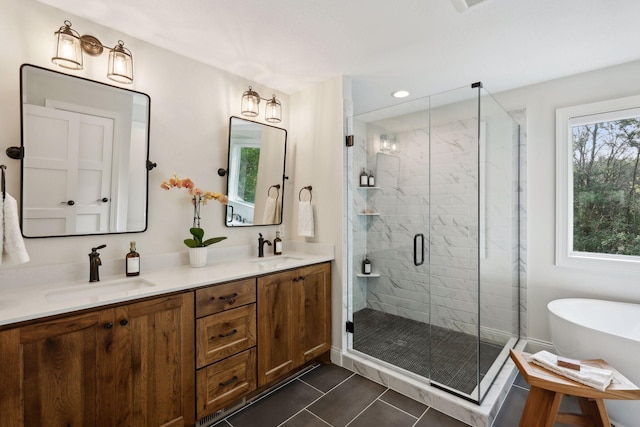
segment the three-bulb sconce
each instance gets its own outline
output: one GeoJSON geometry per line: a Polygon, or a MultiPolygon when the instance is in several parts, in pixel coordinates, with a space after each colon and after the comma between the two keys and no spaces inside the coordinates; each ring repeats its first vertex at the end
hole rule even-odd
{"type": "Polygon", "coordinates": [[[380,135],[380,146],[379,151],[385,153],[395,153],[399,152],[399,141],[395,137],[391,137],[384,134],[380,135]]]}
{"type": "Polygon", "coordinates": [[[279,123],[282,119],[281,102],[273,94],[271,99],[261,98],[260,95],[249,86],[248,90],[243,93],[241,105],[241,114],[247,117],[255,117],[259,115],[259,106],[260,100],[266,101],[265,120],[272,123],[279,123]]]}
{"type": "Polygon", "coordinates": [[[133,82],[133,63],[131,51],[124,46],[124,42],[121,40],[112,48],[103,45],[96,37],[89,35],[81,35],[71,27],[71,21],[65,20],[63,25],[59,30],[55,32],[55,50],[52,58],[52,62],[62,67],[74,70],[83,70],[83,51],[91,56],[98,56],[102,54],[105,49],[109,50],[109,56],[107,77],[116,82],[129,84],[133,82]]]}

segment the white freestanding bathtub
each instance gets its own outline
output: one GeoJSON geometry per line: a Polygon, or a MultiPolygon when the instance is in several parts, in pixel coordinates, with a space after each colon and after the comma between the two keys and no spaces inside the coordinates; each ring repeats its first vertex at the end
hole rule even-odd
{"type": "MultiPolygon", "coordinates": [[[[548,304],[550,326],[553,345],[560,355],[577,359],[603,359],[635,384],[640,386],[640,318],[640,304],[635,304],[592,299],[583,299],[574,298],[554,300],[548,304]]],[[[628,401],[606,400],[607,410],[612,421],[618,427],[631,427],[638,426],[640,421],[640,401],[628,401]]]]}

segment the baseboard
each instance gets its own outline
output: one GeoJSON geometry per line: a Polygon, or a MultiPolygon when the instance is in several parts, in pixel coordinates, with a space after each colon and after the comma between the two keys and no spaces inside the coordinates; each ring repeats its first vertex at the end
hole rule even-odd
{"type": "Polygon", "coordinates": [[[525,350],[530,353],[535,353],[539,351],[545,350],[553,353],[556,351],[552,343],[547,341],[534,339],[532,338],[527,338],[527,344],[525,350]]]}

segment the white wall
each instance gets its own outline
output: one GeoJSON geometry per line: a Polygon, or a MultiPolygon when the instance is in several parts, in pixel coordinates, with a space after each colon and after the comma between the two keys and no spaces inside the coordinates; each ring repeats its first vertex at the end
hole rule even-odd
{"type": "MultiPolygon", "coordinates": [[[[130,240],[135,240],[143,259],[145,255],[187,250],[183,242],[192,221],[192,208],[185,190],[161,190],[160,183],[176,172],[183,178],[188,177],[205,190],[226,192],[226,179],[216,175],[217,168],[227,166],[228,122],[231,115],[240,116],[240,97],[250,83],[260,93],[274,93],[273,89],[194,61],[32,0],[3,2],[0,18],[0,31],[3,41],[0,46],[0,163],[7,165],[7,190],[18,199],[20,192],[20,162],[6,157],[5,147],[20,145],[20,91],[19,66],[27,63],[115,85],[119,85],[106,78],[108,54],[97,58],[84,55],[85,69],[80,71],[65,70],[51,63],[54,40],[53,34],[67,18],[79,32],[96,35],[107,46],[122,38],[134,54],[134,84],[121,86],[151,95],[150,159],[159,165],[149,175],[149,222],[147,232],[134,234],[36,239],[26,239],[26,245],[32,261],[16,268],[56,264],[85,262],[91,247],[104,243],[108,245],[101,253],[104,260],[122,258],[128,251],[130,240]]],[[[207,237],[229,236],[217,246],[257,245],[258,230],[271,240],[275,235],[276,226],[228,230],[224,225],[224,208],[213,202],[202,207],[202,224],[207,237]]],[[[289,128],[289,96],[276,92],[276,96],[283,101],[283,120],[278,127],[289,128]]],[[[291,221],[290,210],[284,223],[291,221]]],[[[292,167],[289,162],[287,172],[291,173],[292,167]]],[[[259,121],[263,121],[264,114],[262,110],[259,121]]]]}
{"type": "Polygon", "coordinates": [[[527,116],[527,234],[528,238],[527,257],[527,279],[528,335],[534,339],[550,341],[546,305],[550,300],[566,297],[591,297],[640,303],[640,270],[627,270],[619,269],[614,271],[584,270],[555,266],[555,109],[564,107],[639,94],[640,61],[630,63],[521,88],[497,94],[496,98],[508,110],[525,107],[527,116]]]}
{"type": "MultiPolygon", "coordinates": [[[[336,77],[305,91],[291,96],[291,103],[296,106],[291,109],[291,127],[290,138],[291,144],[288,148],[287,163],[295,166],[289,170],[289,191],[286,196],[284,214],[286,218],[293,218],[293,228],[286,230],[288,239],[319,243],[326,243],[335,245],[335,260],[332,266],[332,340],[334,347],[340,347],[344,326],[342,294],[344,290],[342,277],[343,261],[342,257],[343,183],[343,155],[345,148],[343,125],[342,79],[336,77]],[[298,213],[298,194],[301,187],[312,185],[312,202],[315,220],[315,238],[297,236],[298,213]]],[[[308,200],[305,190],[302,200],[308,200]]]]}

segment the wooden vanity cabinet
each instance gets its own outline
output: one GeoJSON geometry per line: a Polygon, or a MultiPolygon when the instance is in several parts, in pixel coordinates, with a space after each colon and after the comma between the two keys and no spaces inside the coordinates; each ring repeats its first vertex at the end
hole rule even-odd
{"type": "Polygon", "coordinates": [[[257,282],[258,302],[258,386],[269,384],[309,361],[329,351],[331,346],[331,274],[330,263],[324,263],[259,277],[257,282]]]}
{"type": "Polygon", "coordinates": [[[47,320],[0,332],[0,372],[3,384],[0,388],[0,425],[23,426],[190,426],[195,423],[194,402],[194,386],[193,293],[184,293],[51,320],[47,320]]]}
{"type": "Polygon", "coordinates": [[[256,389],[256,278],[207,287],[196,291],[196,388],[197,392],[196,405],[197,418],[201,419],[207,416],[250,393],[256,389]]]}

